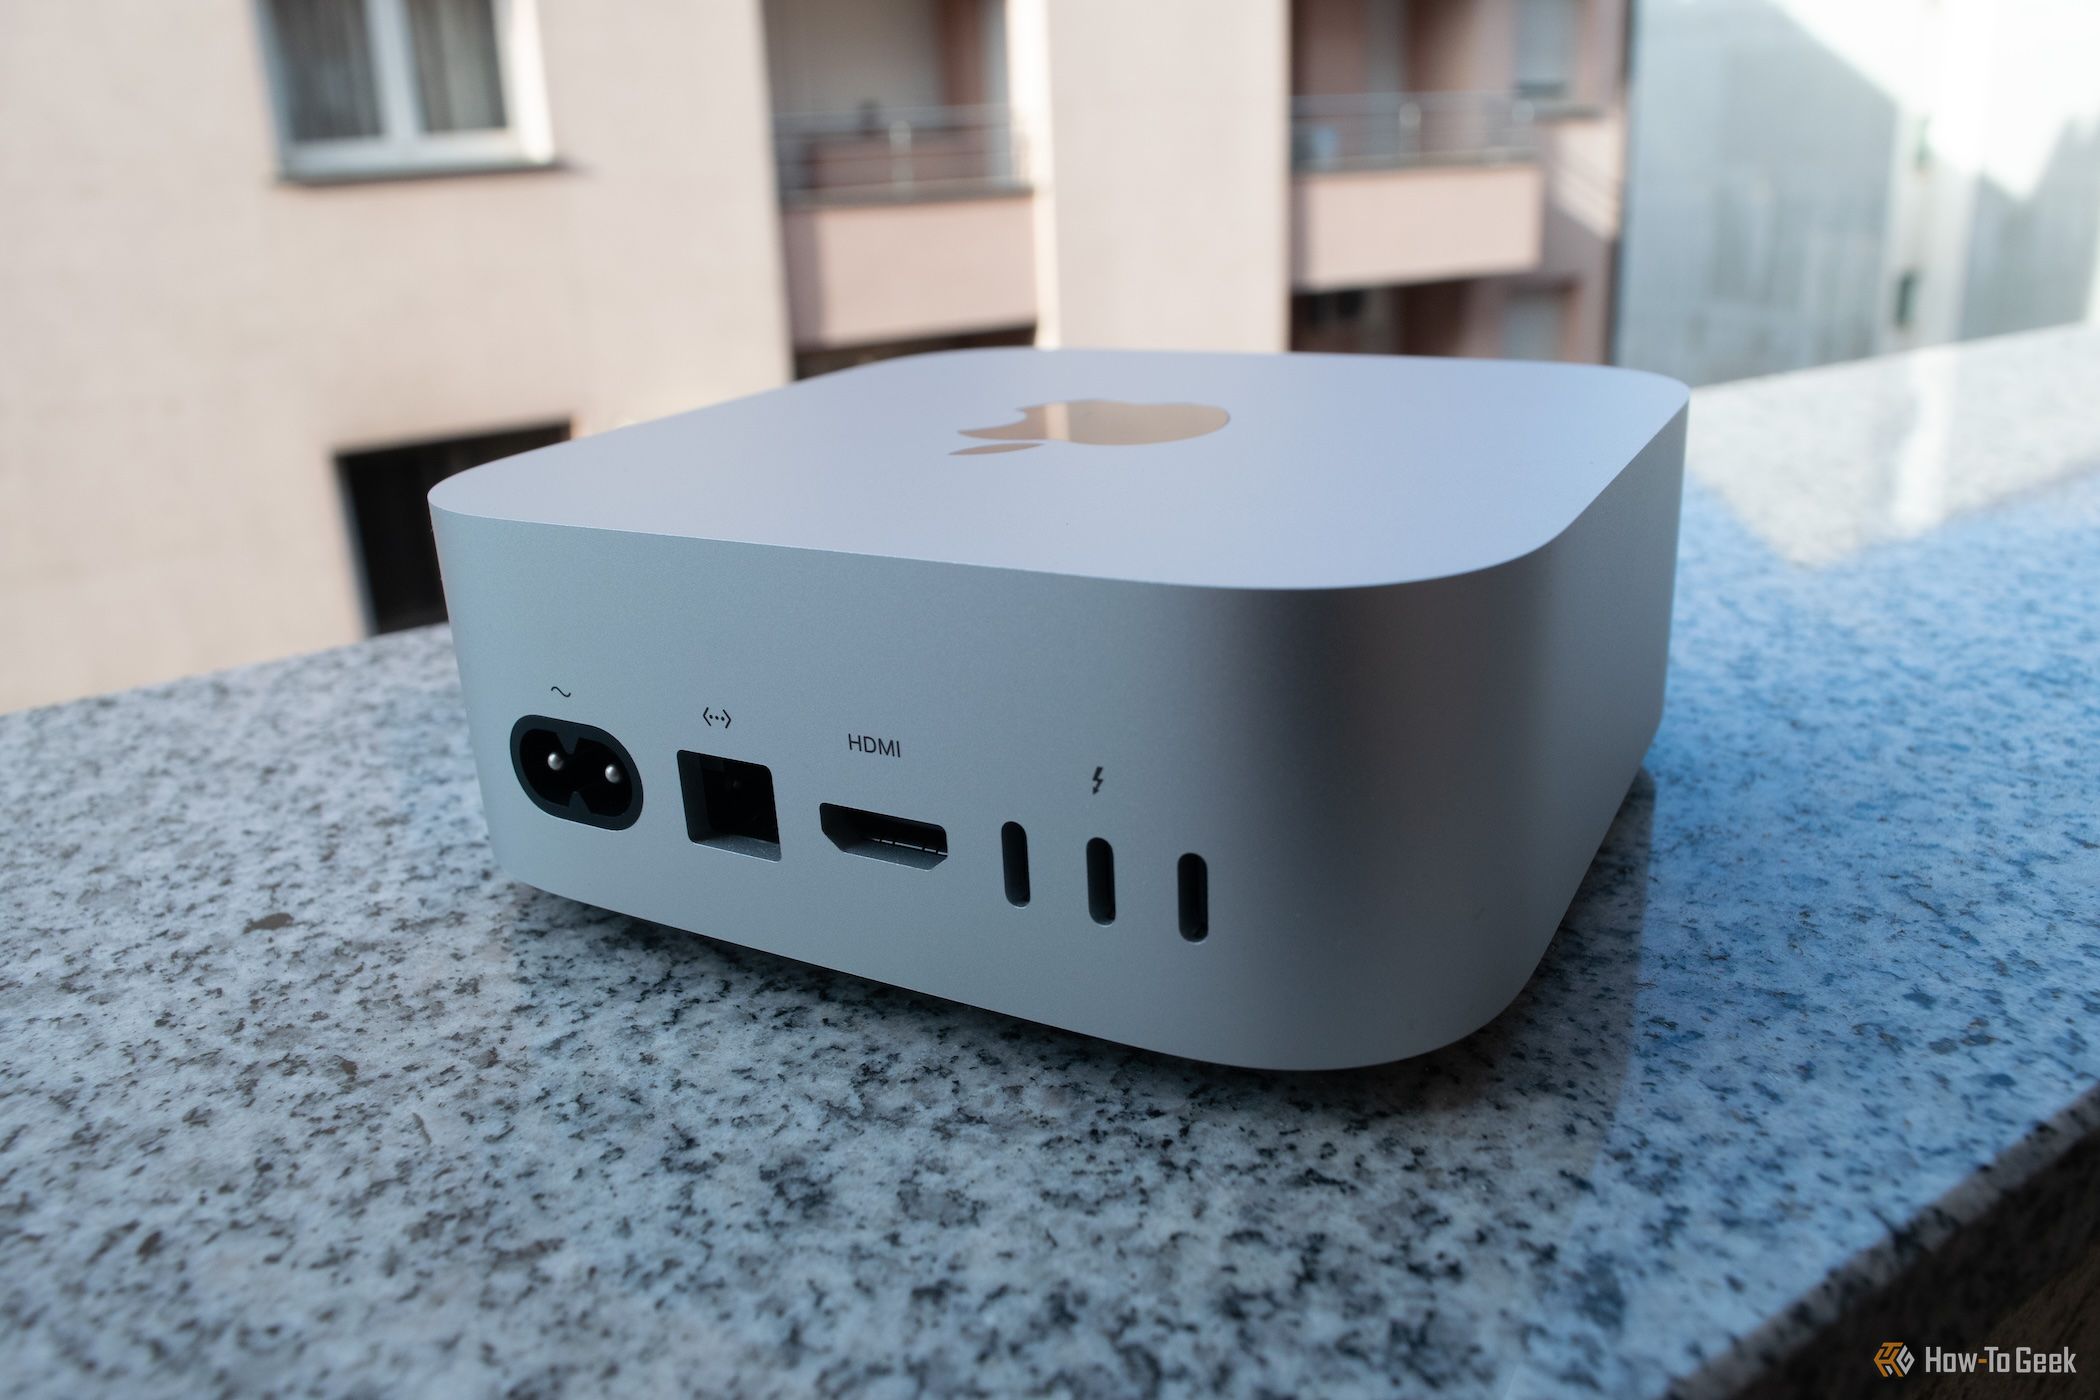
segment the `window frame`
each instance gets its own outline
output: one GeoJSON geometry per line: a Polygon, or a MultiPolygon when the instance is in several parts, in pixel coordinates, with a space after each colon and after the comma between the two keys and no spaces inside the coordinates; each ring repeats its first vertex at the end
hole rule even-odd
{"type": "Polygon", "coordinates": [[[505,127],[470,131],[429,132],[422,128],[407,0],[363,0],[381,130],[375,136],[301,141],[292,134],[289,83],[270,0],[253,0],[267,79],[282,177],[293,182],[320,182],[526,168],[551,164],[552,156],[535,0],[490,0],[506,120],[505,127]]]}

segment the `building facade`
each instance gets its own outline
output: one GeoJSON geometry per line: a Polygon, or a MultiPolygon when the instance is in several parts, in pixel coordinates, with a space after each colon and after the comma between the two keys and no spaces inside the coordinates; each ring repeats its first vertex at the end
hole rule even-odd
{"type": "Polygon", "coordinates": [[[442,616],[421,494],[447,472],[536,444],[677,411],[882,355],[949,345],[1018,344],[1604,357],[1624,141],[1622,0],[623,0],[206,0],[176,8],[118,0],[0,3],[0,601],[0,708],[29,704],[327,645],[442,616]]]}
{"type": "Polygon", "coordinates": [[[1704,384],[2100,316],[2100,87],[2091,70],[2100,48],[2100,9],[2085,0],[1851,0],[1645,0],[1635,49],[1637,134],[1631,144],[1630,209],[1614,358],[1704,384]]]}

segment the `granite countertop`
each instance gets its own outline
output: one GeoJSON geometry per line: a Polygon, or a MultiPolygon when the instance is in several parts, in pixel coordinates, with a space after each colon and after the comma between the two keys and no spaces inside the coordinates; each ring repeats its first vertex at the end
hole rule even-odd
{"type": "Polygon", "coordinates": [[[0,1370],[15,1393],[598,1394],[608,1390],[799,1393],[1781,1394],[1871,1384],[1875,1344],[2071,1346],[2100,1369],[2100,1307],[2062,1304],[2100,1223],[2100,330],[2077,328],[1719,387],[1696,394],[1668,710],[1644,772],[1532,985],[1491,1027],[1433,1056],[1369,1071],[1313,1076],[1227,1071],[1123,1049],[646,925],[517,886],[492,867],[444,630],[0,718],[0,1319],[0,1370]]]}

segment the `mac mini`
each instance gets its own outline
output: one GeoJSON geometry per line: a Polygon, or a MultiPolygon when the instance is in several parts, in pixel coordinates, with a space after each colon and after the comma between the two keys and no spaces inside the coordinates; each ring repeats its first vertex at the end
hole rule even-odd
{"type": "Polygon", "coordinates": [[[1681,485],[1687,390],[1654,374],[1587,366],[1395,357],[990,349],[891,360],[506,459],[445,479],[430,497],[480,788],[499,864],[528,885],[666,925],[1147,1050],[1247,1067],[1315,1070],[1392,1061],[1462,1038],[1510,1004],[1540,960],[1635,775],[1661,717],[1681,485]]]}

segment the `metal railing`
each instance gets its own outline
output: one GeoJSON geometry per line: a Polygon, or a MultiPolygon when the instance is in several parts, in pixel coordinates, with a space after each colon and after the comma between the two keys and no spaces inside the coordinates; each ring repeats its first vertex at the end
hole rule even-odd
{"type": "Polygon", "coordinates": [[[1009,108],[1003,106],[891,108],[870,104],[853,113],[780,114],[774,120],[775,148],[780,195],[787,202],[863,202],[872,200],[937,198],[1027,189],[1025,145],[1009,108]]]}
{"type": "Polygon", "coordinates": [[[1297,172],[1347,171],[1438,164],[1476,164],[1534,160],[1538,153],[1532,103],[1501,93],[1451,92],[1309,96],[1292,99],[1291,158],[1297,172]]]}

